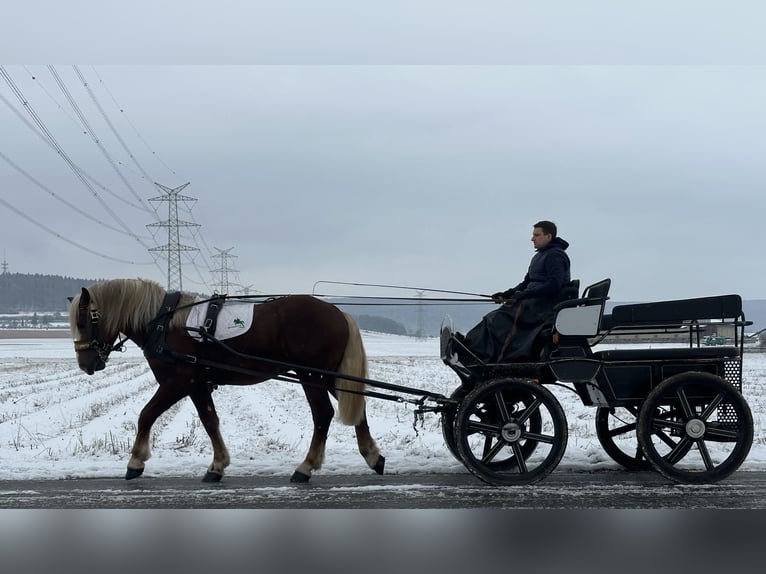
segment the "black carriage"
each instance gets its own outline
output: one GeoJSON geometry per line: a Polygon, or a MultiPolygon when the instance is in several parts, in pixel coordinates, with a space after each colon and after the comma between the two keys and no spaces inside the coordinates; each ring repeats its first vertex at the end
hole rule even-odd
{"type": "Polygon", "coordinates": [[[742,361],[746,322],[739,294],[615,306],[609,315],[604,312],[611,282],[608,278],[586,288],[580,297],[557,305],[552,323],[540,326],[534,343],[537,359],[532,362],[493,364],[477,361],[464,364],[455,360],[451,346],[460,344],[447,324],[442,329],[442,360],[459,375],[461,383],[441,410],[443,434],[448,448],[476,477],[495,485],[527,484],[543,479],[560,463],[568,440],[568,424],[559,400],[547,387],[553,385],[573,390],[585,405],[596,408],[596,432],[601,445],[614,460],[630,470],[654,468],[668,478],[681,483],[709,483],[723,479],[739,468],[747,456],[754,436],[751,411],[742,395],[742,361]],[[608,348],[602,342],[660,334],[683,339],[683,344],[608,348]],[[713,330],[731,330],[730,345],[705,346],[706,336],[713,330]]]}

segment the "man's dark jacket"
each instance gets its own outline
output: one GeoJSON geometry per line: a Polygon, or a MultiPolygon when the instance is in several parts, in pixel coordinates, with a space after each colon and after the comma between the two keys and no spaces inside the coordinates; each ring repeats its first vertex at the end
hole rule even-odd
{"type": "Polygon", "coordinates": [[[569,242],[559,237],[555,237],[546,246],[536,252],[531,261],[527,272],[522,282],[503,293],[505,297],[517,299],[550,297],[557,295],[566,284],[570,282],[570,261],[566,251],[569,246],[569,242]]]}

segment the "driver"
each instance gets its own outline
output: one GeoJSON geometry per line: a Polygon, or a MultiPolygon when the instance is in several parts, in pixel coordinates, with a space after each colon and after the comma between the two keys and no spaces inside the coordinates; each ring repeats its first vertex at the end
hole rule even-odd
{"type": "Polygon", "coordinates": [[[492,300],[502,306],[483,317],[482,321],[464,335],[457,332],[454,336],[460,344],[454,344],[448,358],[455,361],[454,352],[458,361],[466,365],[481,362],[499,363],[523,360],[531,348],[539,326],[552,319],[554,306],[562,300],[577,297],[577,292],[570,293],[570,260],[566,251],[570,244],[557,235],[557,226],[551,221],[543,220],[534,224],[531,238],[535,251],[523,280],[514,287],[492,294],[492,300]]]}

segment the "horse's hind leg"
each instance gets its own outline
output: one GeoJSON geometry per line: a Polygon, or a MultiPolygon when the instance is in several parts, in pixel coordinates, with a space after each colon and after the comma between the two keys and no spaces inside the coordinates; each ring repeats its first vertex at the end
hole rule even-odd
{"type": "Polygon", "coordinates": [[[139,416],[136,437],[131,452],[131,457],[128,463],[125,478],[129,480],[141,476],[144,470],[145,463],[151,456],[149,441],[151,428],[158,417],[166,411],[179,400],[188,394],[188,385],[160,384],[156,392],[142,410],[139,416]]]}
{"type": "Polygon", "coordinates": [[[371,436],[365,413],[359,424],[355,426],[355,430],[359,451],[364,458],[369,467],[377,473],[382,475],[384,473],[385,457],[381,455],[378,447],[375,441],[371,436]]]}
{"type": "Polygon", "coordinates": [[[320,469],[324,459],[326,442],[330,424],[334,415],[334,410],[330,401],[328,391],[318,386],[302,385],[311,409],[314,427],[309,450],[304,460],[296,469],[291,478],[291,482],[308,482],[313,471],[320,469]]]}
{"type": "Polygon", "coordinates": [[[220,432],[219,421],[212,398],[212,388],[206,384],[197,385],[189,394],[196,408],[202,423],[211,441],[213,449],[213,461],[203,478],[203,482],[219,482],[224,474],[224,469],[230,464],[230,457],[220,432]]]}

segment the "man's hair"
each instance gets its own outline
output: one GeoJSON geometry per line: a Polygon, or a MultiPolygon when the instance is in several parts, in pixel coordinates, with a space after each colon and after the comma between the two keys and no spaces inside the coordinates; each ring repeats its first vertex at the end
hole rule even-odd
{"type": "Polygon", "coordinates": [[[550,221],[545,220],[535,223],[533,227],[541,228],[545,234],[550,234],[553,238],[557,237],[557,229],[556,224],[550,221]]]}

